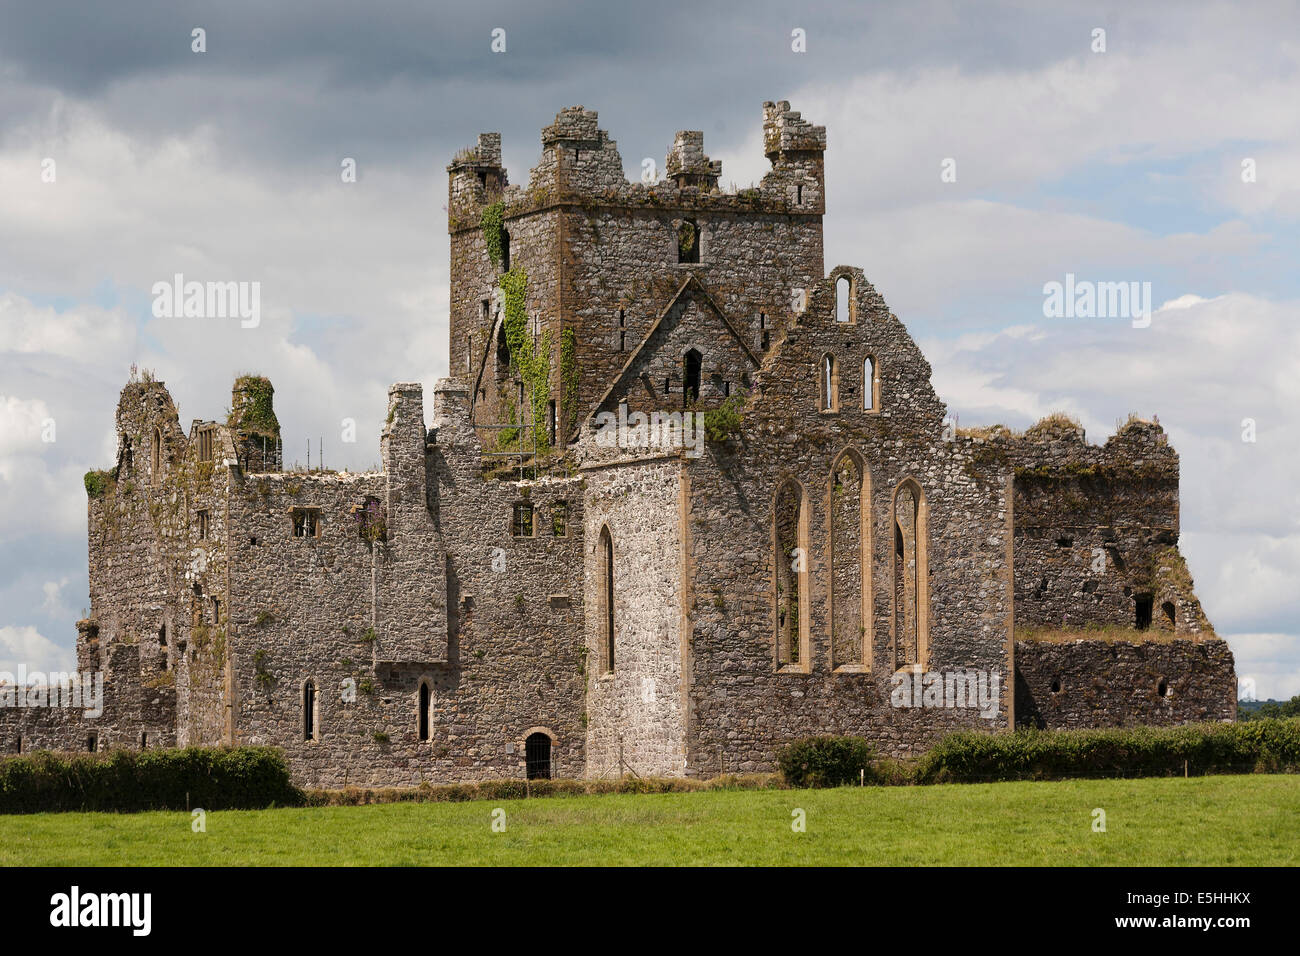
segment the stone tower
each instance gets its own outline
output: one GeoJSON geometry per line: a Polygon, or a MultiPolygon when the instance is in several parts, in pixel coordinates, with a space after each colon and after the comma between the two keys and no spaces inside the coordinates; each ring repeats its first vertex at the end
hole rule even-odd
{"type": "MultiPolygon", "coordinates": [[[[707,407],[748,386],[763,351],[794,313],[803,292],[823,276],[824,127],[812,126],[785,102],[764,104],[764,147],[773,167],[759,185],[733,192],[720,189],[721,162],[708,159],[700,131],[677,132],[659,181],[629,183],[616,144],[598,125],[596,112],[579,107],[564,109],[542,133],[543,156],[524,187],[510,185],[501,161],[500,134],[480,134],[477,146],[462,151],[448,168],[451,247],[450,374],[468,381],[476,426],[534,422],[548,445],[564,445],[592,410],[611,397],[663,407],[707,407]],[[678,322],[692,325],[695,311],[713,313],[723,325],[711,343],[682,345],[669,333],[678,322]],[[705,366],[720,371],[711,380],[699,381],[699,350],[719,350],[705,366]],[[502,293],[502,275],[512,270],[516,279],[504,282],[514,293],[502,293]]],[[[497,440],[484,432],[485,449],[497,440]]]]}

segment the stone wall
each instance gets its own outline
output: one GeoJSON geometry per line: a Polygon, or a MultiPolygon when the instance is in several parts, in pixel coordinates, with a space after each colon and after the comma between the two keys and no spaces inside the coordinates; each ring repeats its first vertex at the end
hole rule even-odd
{"type": "Polygon", "coordinates": [[[82,675],[91,675],[90,684],[83,684],[81,706],[52,706],[50,683],[42,681],[45,692],[0,687],[0,746],[5,754],[24,753],[36,750],[83,752],[116,749],[137,750],[176,746],[176,689],[168,683],[141,682],[140,645],[115,643],[102,649],[101,660],[78,665],[82,675]],[[96,714],[92,697],[95,679],[102,679],[102,712],[96,714]],[[24,694],[26,704],[36,703],[40,706],[18,706],[17,694],[24,694]]]}
{"type": "Polygon", "coordinates": [[[621,463],[595,464],[585,469],[585,584],[587,676],[587,776],[619,775],[621,768],[643,775],[682,775],[686,770],[685,706],[683,680],[683,583],[681,510],[684,493],[682,467],[676,454],[621,463]],[[602,534],[607,529],[613,554],[613,595],[600,594],[606,586],[602,534]],[[614,645],[611,670],[604,601],[613,596],[614,645]]]}
{"type": "Polygon", "coordinates": [[[955,728],[1004,729],[1011,719],[1009,626],[1012,615],[1009,474],[982,471],[971,457],[969,441],[943,436],[943,408],[929,386],[929,368],[909,336],[861,274],[851,271],[855,298],[854,322],[837,323],[833,280],[816,285],[807,312],[789,327],[760,372],[739,434],[731,441],[710,443],[704,456],[687,462],[689,492],[687,536],[690,703],[688,773],[770,771],[779,745],[802,736],[827,733],[862,734],[893,755],[913,753],[955,728]],[[997,674],[1003,689],[991,720],[973,709],[896,707],[891,700],[892,676],[909,662],[900,651],[893,582],[895,556],[894,497],[905,484],[922,495],[920,600],[928,647],[921,662],[923,671],[997,674]],[[806,577],[796,611],[804,634],[797,661],[782,660],[777,641],[781,611],[774,585],[778,562],[791,560],[776,540],[774,511],[778,488],[792,481],[802,497],[806,577]],[[861,648],[854,661],[834,659],[832,583],[836,565],[866,553],[865,634],[841,636],[839,647],[861,648]],[[861,549],[831,554],[834,516],[846,513],[836,497],[855,492],[835,485],[846,455],[863,474],[859,506],[868,517],[861,549]],[[839,363],[837,411],[823,411],[818,364],[830,353],[839,363]],[[863,358],[875,357],[881,401],[869,412],[861,406],[863,358]]]}
{"type": "Polygon", "coordinates": [[[1179,460],[1158,423],[1132,419],[1102,446],[1088,445],[1081,427],[1059,415],[1031,427],[1022,437],[999,434],[977,441],[979,457],[1015,469],[1016,621],[1018,628],[1076,628],[1094,626],[1146,629],[1191,636],[1213,633],[1193,592],[1192,581],[1179,549],[1179,460]]]}
{"type": "Polygon", "coordinates": [[[1016,641],[1016,713],[1018,725],[1051,729],[1076,729],[1107,726],[1161,725],[1235,720],[1237,707],[1233,654],[1224,641],[1175,639],[1167,642],[1128,643],[1097,640],[1080,640],[1062,644],[1043,641],[1016,641]]]}

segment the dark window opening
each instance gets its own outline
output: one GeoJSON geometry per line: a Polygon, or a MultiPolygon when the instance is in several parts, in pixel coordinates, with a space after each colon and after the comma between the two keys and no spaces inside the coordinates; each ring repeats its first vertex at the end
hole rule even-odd
{"type": "Polygon", "coordinates": [[[520,502],[513,505],[513,511],[511,531],[512,536],[519,537],[533,537],[533,505],[529,502],[520,502]]]}
{"type": "Polygon", "coordinates": [[[678,263],[695,264],[700,263],[700,234],[695,220],[682,220],[677,229],[678,263]]]}
{"type": "Polygon", "coordinates": [[[540,732],[535,732],[525,740],[526,779],[551,779],[551,739],[547,734],[540,732]]]}
{"type": "Polygon", "coordinates": [[[498,329],[496,353],[498,370],[501,371],[508,369],[510,362],[510,353],[508,344],[506,340],[504,324],[501,324],[498,329]]]}
{"type": "Polygon", "coordinates": [[[600,564],[599,573],[600,619],[604,670],[611,673],[615,666],[614,591],[614,558],[612,546],[612,538],[607,526],[602,528],[599,540],[599,554],[600,564]]]}
{"type": "Polygon", "coordinates": [[[796,200],[796,204],[801,205],[803,201],[803,187],[802,183],[797,185],[796,200]]]}
{"type": "Polygon", "coordinates": [[[147,749],[148,745],[148,737],[147,732],[142,732],[140,740],[140,749],[143,750],[147,749]]]}
{"type": "Polygon", "coordinates": [[[1153,597],[1149,595],[1139,595],[1135,597],[1135,626],[1137,630],[1146,630],[1152,625],[1153,597]]]}
{"type": "Polygon", "coordinates": [[[698,350],[690,349],[684,357],[684,376],[683,405],[684,409],[691,401],[697,401],[699,397],[702,365],[702,356],[698,350]]]}
{"type": "Polygon", "coordinates": [[[1056,538],[1056,543],[1059,547],[1068,548],[1073,546],[1073,538],[1070,536],[1064,536],[1056,538]]]}
{"type": "Polygon", "coordinates": [[[483,299],[481,302],[481,320],[485,325],[488,321],[490,316],[490,310],[491,306],[490,299],[483,299]]]}
{"type": "Polygon", "coordinates": [[[554,446],[557,441],[557,408],[555,400],[548,401],[548,433],[550,445],[554,446]]]}
{"type": "Polygon", "coordinates": [[[1058,694],[1061,692],[1062,686],[1060,678],[1054,678],[1051,684],[1051,694],[1058,694]]]}
{"type": "Polygon", "coordinates": [[[1157,686],[1157,692],[1159,696],[1164,697],[1169,696],[1169,687],[1166,679],[1161,678],[1157,686]]]}
{"type": "Polygon", "coordinates": [[[88,752],[95,753],[98,749],[98,744],[97,735],[91,734],[86,738],[86,748],[88,752]]]}
{"type": "Polygon", "coordinates": [[[201,509],[196,512],[197,536],[199,540],[205,540],[209,538],[210,524],[209,510],[201,509]]]}
{"type": "Polygon", "coordinates": [[[1170,600],[1162,603],[1161,608],[1167,622],[1171,627],[1175,624],[1176,612],[1174,604],[1170,600]]]}
{"type": "Polygon", "coordinates": [[[469,335],[467,338],[466,361],[466,372],[472,372],[473,356],[473,336],[469,335]]]}
{"type": "Polygon", "coordinates": [[[618,345],[619,351],[626,351],[626,332],[620,329],[618,339],[618,345]]]}
{"type": "Polygon", "coordinates": [[[159,643],[160,647],[165,648],[167,647],[167,642],[166,625],[165,622],[160,625],[159,634],[159,643]]]}
{"type": "Polygon", "coordinates": [[[500,235],[501,251],[502,267],[504,271],[510,271],[510,233],[502,227],[500,235]]]}
{"type": "Polygon", "coordinates": [[[430,705],[431,695],[429,685],[425,683],[421,683],[419,691],[418,732],[418,740],[427,741],[430,736],[430,705]]]}
{"type": "Polygon", "coordinates": [[[303,726],[304,740],[315,740],[317,736],[316,717],[316,689],[313,681],[309,680],[303,686],[303,726]]]}

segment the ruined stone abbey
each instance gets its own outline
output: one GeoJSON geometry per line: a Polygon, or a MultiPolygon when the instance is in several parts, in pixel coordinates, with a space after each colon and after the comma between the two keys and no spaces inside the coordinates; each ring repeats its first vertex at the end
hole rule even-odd
{"type": "Polygon", "coordinates": [[[826,132],[780,102],[763,104],[763,145],[772,168],[754,188],[727,191],[698,131],[677,133],[660,182],[629,183],[617,146],[586,108],[564,109],[542,133],[542,156],[525,185],[509,183],[497,134],[482,134],[449,165],[450,376],[437,382],[427,408],[420,384],[391,386],[377,473],[284,470],[271,382],[253,375],[236,380],[227,419],[183,424],[164,384],[147,376],[124,387],[115,417],[120,449],[112,469],[87,474],[91,611],[78,625],[79,668],[105,674],[105,711],[95,719],[69,709],[0,710],[0,730],[10,751],[250,744],[281,747],[301,785],[401,785],[526,776],[691,775],[771,771],[780,745],[813,734],[861,734],[888,755],[916,755],[948,731],[1233,720],[1237,703],[1232,657],[1203,614],[1179,549],[1179,460],[1158,423],[1132,418],[1100,447],[1060,415],[1025,430],[955,428],[930,384],[930,365],[860,269],[823,262],[826,132]]]}

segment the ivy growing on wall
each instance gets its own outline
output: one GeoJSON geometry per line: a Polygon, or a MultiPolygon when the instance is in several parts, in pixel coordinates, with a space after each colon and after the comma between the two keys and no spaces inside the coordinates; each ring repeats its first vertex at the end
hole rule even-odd
{"type": "Polygon", "coordinates": [[[489,258],[496,268],[501,268],[503,257],[504,202],[498,201],[485,207],[481,215],[480,224],[489,258]]]}
{"type": "Polygon", "coordinates": [[[235,390],[246,396],[246,400],[240,409],[232,409],[227,425],[244,434],[262,436],[269,438],[278,438],[280,434],[280,425],[273,409],[273,388],[269,379],[262,376],[246,375],[235,380],[235,390]]]}
{"type": "Polygon", "coordinates": [[[576,361],[576,334],[572,328],[565,328],[561,334],[560,359],[560,374],[563,393],[562,397],[567,425],[567,432],[571,433],[577,426],[579,373],[576,361]]]}
{"type": "Polygon", "coordinates": [[[527,273],[519,267],[500,275],[499,284],[504,294],[504,329],[511,365],[524,381],[530,404],[531,422],[539,451],[548,450],[550,445],[546,419],[547,405],[550,393],[549,382],[551,355],[550,332],[543,333],[535,344],[529,331],[526,305],[527,273]]]}

